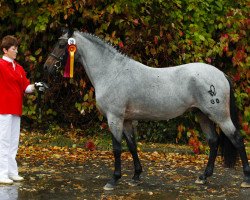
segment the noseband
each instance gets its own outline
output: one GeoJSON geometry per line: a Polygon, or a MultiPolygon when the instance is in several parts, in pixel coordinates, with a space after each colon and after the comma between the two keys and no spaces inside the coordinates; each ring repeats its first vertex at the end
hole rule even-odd
{"type": "Polygon", "coordinates": [[[62,57],[59,57],[52,53],[50,53],[50,56],[54,57],[56,60],[61,61],[62,59],[62,57]]]}
{"type": "Polygon", "coordinates": [[[62,66],[63,56],[59,57],[52,53],[50,53],[50,57],[51,56],[56,59],[56,61],[54,65],[54,66],[56,69],[56,71],[59,71],[62,66]]]}

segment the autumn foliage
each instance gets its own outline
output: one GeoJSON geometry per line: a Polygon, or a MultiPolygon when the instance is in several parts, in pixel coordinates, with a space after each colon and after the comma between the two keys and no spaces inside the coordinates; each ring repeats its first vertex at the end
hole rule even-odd
{"type": "MultiPolygon", "coordinates": [[[[246,136],[250,136],[250,111],[249,102],[250,88],[249,84],[250,72],[249,68],[250,64],[249,47],[250,40],[249,35],[250,26],[249,11],[249,3],[244,0],[206,0],[174,0],[170,1],[154,0],[86,0],[82,1],[74,0],[40,0],[36,1],[30,0],[0,1],[0,16],[1,38],[7,34],[14,34],[19,38],[20,42],[18,61],[23,65],[32,81],[44,79],[43,64],[54,43],[60,35],[61,27],[70,26],[79,30],[93,33],[116,46],[124,53],[136,60],[153,67],[165,67],[194,62],[205,62],[215,66],[230,76],[234,81],[236,101],[240,111],[241,132],[246,136]]],[[[42,103],[43,119],[39,118],[37,106],[39,102],[37,94],[26,97],[24,104],[24,117],[33,122],[57,122],[68,126],[81,127],[94,121],[103,120],[95,107],[94,90],[80,65],[76,63],[76,74],[74,80],[66,80],[62,78],[49,82],[51,87],[44,97],[42,103]]],[[[198,146],[195,142],[200,139],[189,136],[188,128],[198,131],[197,124],[188,124],[189,116],[179,117],[175,122],[176,135],[181,132],[176,129],[182,120],[182,125],[186,128],[181,137],[185,136],[191,145],[198,146]]]]}

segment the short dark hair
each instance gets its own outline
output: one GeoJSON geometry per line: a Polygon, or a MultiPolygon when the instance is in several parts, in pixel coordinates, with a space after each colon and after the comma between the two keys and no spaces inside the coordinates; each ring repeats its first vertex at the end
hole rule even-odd
{"type": "Polygon", "coordinates": [[[17,47],[18,45],[18,41],[16,37],[9,35],[5,36],[2,40],[1,45],[1,49],[2,51],[4,47],[7,51],[11,46],[13,46],[17,47]]]}

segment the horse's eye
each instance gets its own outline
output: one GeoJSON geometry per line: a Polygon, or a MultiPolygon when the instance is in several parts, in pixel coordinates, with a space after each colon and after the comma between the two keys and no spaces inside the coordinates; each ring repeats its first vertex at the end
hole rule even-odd
{"type": "Polygon", "coordinates": [[[65,47],[65,44],[59,44],[59,48],[61,49],[65,47]]]}

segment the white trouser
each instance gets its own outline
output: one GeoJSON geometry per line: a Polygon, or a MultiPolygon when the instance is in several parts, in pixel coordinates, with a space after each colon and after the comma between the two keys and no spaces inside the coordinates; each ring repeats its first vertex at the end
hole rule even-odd
{"type": "Polygon", "coordinates": [[[15,184],[13,185],[5,185],[4,187],[0,186],[0,199],[3,200],[17,200],[18,198],[18,192],[19,186],[15,184]]]}
{"type": "Polygon", "coordinates": [[[13,115],[9,114],[0,114],[0,179],[3,178],[7,178],[10,176],[8,175],[14,176],[18,175],[18,169],[16,159],[17,150],[18,150],[20,131],[20,116],[13,115]]]}

